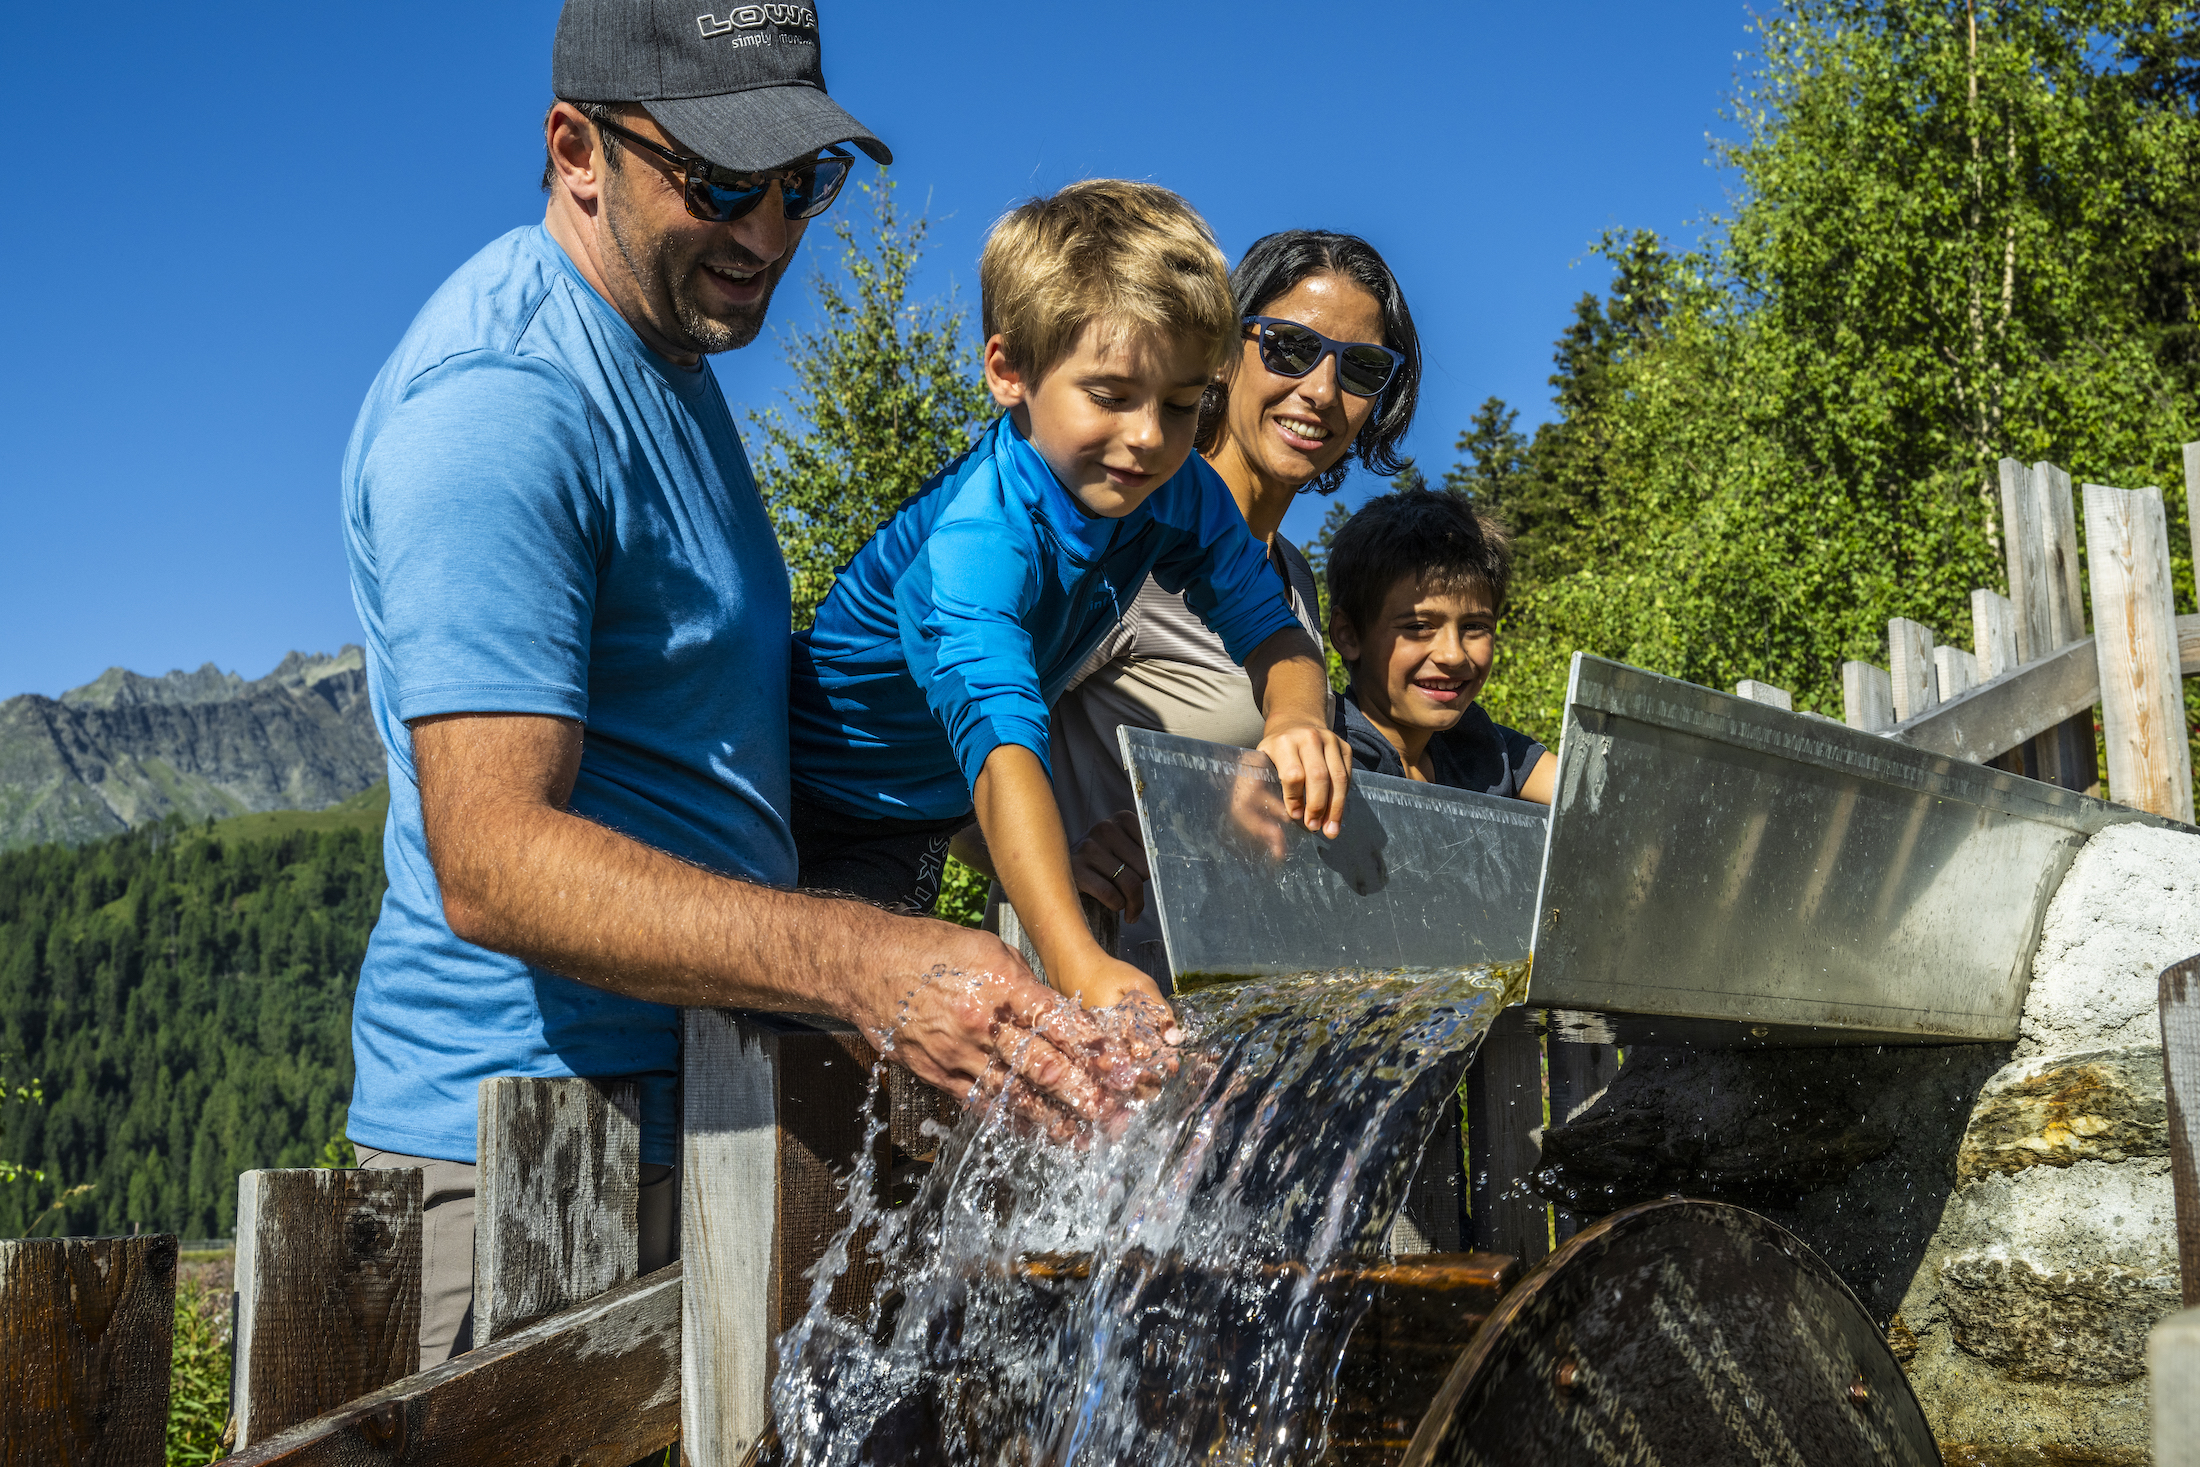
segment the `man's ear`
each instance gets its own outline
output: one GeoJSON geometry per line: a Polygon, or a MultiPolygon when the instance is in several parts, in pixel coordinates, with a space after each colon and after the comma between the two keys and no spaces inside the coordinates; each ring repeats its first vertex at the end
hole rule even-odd
{"type": "Polygon", "coordinates": [[[558,186],[567,192],[584,211],[593,212],[601,200],[605,161],[598,149],[601,139],[598,129],[570,104],[561,101],[552,107],[545,121],[546,143],[558,186]]]}
{"type": "Polygon", "coordinates": [[[1004,409],[1012,409],[1026,404],[1029,388],[1022,372],[1011,364],[1006,354],[1004,337],[998,333],[988,339],[983,349],[982,363],[985,382],[997,405],[1004,409]]]}

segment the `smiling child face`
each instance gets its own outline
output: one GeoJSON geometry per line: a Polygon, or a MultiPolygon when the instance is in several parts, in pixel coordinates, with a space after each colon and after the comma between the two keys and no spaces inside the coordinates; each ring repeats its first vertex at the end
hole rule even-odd
{"type": "Polygon", "coordinates": [[[1396,582],[1363,637],[1341,614],[1333,619],[1332,636],[1341,657],[1354,664],[1354,689],[1363,712],[1389,731],[1411,729],[1434,733],[1453,728],[1480,692],[1492,668],[1496,615],[1486,589],[1474,586],[1427,590],[1415,576],[1396,582]]]}
{"type": "Polygon", "coordinates": [[[999,335],[986,342],[984,367],[989,389],[1064,485],[1090,512],[1113,519],[1128,515],[1183,466],[1192,449],[1201,397],[1208,378],[1204,356],[1198,346],[1151,333],[1122,331],[1103,321],[1088,322],[1068,354],[1034,378],[1010,366],[999,335]]]}

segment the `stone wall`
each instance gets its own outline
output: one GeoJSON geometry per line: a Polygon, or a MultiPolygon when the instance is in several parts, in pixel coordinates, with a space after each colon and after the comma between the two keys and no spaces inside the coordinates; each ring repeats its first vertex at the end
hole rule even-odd
{"type": "Polygon", "coordinates": [[[1911,1049],[1718,1053],[1636,1050],[1603,1097],[1546,1136],[1539,1191],[1590,1213],[1674,1191],[1750,1205],[1795,1231],[1832,1263],[1886,1328],[1951,1463],[2120,1467],[2149,1460],[2144,1345],[2148,1328],[2180,1302],[2155,994],[2160,969],[2200,950],[2200,835],[2128,825],[2105,830],[2081,851],[2044,920],[2018,1044],[1911,1049]]]}

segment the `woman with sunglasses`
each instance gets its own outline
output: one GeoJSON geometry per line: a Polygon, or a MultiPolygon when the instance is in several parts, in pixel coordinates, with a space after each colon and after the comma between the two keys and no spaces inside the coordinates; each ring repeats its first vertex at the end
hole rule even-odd
{"type": "MultiPolygon", "coordinates": [[[[1268,235],[1253,244],[1231,275],[1243,328],[1242,349],[1202,403],[1199,449],[1225,481],[1308,630],[1320,641],[1316,581],[1303,555],[1279,533],[1285,513],[1300,493],[1334,493],[1354,460],[1378,475],[1395,475],[1405,464],[1398,451],[1414,415],[1421,364],[1417,338],[1405,298],[1379,252],[1356,236],[1298,229],[1268,235]]],[[[1262,723],[1248,679],[1193,611],[1149,579],[1116,630],[1092,654],[1055,706],[1050,736],[1055,785],[1067,829],[1090,831],[1072,862],[1080,889],[1125,916],[1119,955],[1168,985],[1158,925],[1144,897],[1145,861],[1116,735],[1123,724],[1244,747],[1257,743],[1262,723]]]]}

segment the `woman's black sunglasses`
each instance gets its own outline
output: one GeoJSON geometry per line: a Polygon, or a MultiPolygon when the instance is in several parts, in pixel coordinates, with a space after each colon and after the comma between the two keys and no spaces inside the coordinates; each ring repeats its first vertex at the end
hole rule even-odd
{"type": "Polygon", "coordinates": [[[1335,353],[1338,365],[1338,383],[1344,390],[1365,398],[1380,395],[1404,361],[1403,354],[1380,344],[1344,342],[1332,339],[1297,322],[1265,316],[1246,316],[1240,324],[1257,327],[1261,360],[1270,372],[1297,379],[1313,371],[1325,356],[1335,353]]]}
{"type": "Polygon", "coordinates": [[[792,220],[813,218],[830,206],[852,170],[853,156],[840,147],[829,147],[825,156],[771,174],[736,174],[700,158],[677,153],[612,122],[598,121],[597,126],[629,143],[656,155],[683,172],[685,207],[694,218],[711,223],[732,223],[746,216],[759,205],[775,182],[780,185],[785,218],[792,220]]]}

